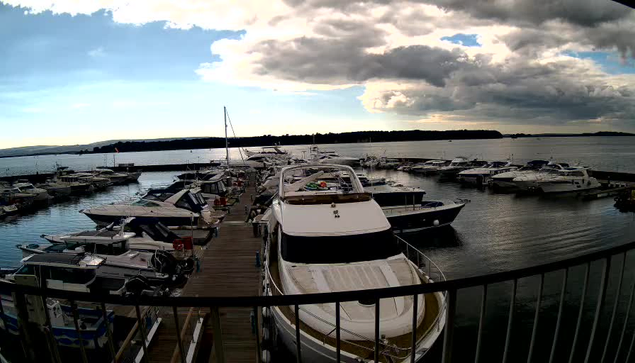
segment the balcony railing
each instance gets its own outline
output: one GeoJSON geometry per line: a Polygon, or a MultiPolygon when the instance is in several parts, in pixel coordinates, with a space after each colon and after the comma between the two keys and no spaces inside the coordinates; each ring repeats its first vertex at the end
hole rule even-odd
{"type": "MultiPolygon", "coordinates": [[[[567,307],[575,310],[576,322],[572,343],[566,350],[569,362],[578,361],[576,353],[584,355],[584,362],[599,361],[629,362],[635,340],[635,332],[627,340],[628,318],[632,306],[635,281],[630,286],[627,315],[620,321],[617,314],[627,262],[626,253],[635,248],[634,242],[563,260],[515,270],[452,280],[446,280],[438,267],[405,241],[401,241],[405,249],[405,254],[430,276],[433,283],[379,289],[295,295],[250,296],[244,297],[178,297],[124,296],[101,295],[46,289],[0,282],[0,291],[11,292],[17,309],[19,338],[24,345],[29,345],[29,336],[25,327],[30,313],[25,301],[34,297],[62,299],[70,301],[77,335],[81,338],[82,329],[78,321],[77,302],[97,303],[106,316],[106,303],[134,307],[144,353],[148,349],[145,337],[150,329],[145,322],[144,312],[150,307],[167,307],[172,312],[178,344],[181,352],[176,359],[184,363],[189,362],[186,345],[182,340],[181,326],[177,312],[177,308],[193,308],[197,311],[210,311],[215,332],[221,332],[218,309],[222,307],[248,307],[257,312],[263,307],[292,306],[299,308],[303,305],[332,303],[338,306],[343,302],[364,300],[377,302],[381,299],[426,294],[438,292],[445,293],[446,299],[444,314],[444,338],[435,344],[442,344],[441,362],[453,362],[455,335],[455,321],[457,310],[457,294],[460,290],[478,287],[482,289],[478,330],[474,339],[476,343],[461,344],[462,348],[475,346],[475,362],[483,362],[482,341],[486,323],[487,300],[488,288],[494,283],[511,282],[509,311],[504,340],[500,342],[503,348],[502,362],[510,362],[510,344],[515,318],[516,297],[519,279],[530,277],[539,277],[539,283],[531,336],[526,343],[528,347],[527,362],[531,362],[534,358],[545,277],[547,273],[562,271],[562,282],[553,341],[548,349],[550,353],[549,363],[555,361],[555,351],[562,343],[558,339],[562,325],[562,318],[565,308],[565,294],[568,287],[567,278],[572,268],[580,265],[585,269],[579,305],[567,307]],[[583,340],[584,334],[580,334],[584,314],[583,309],[591,284],[591,265],[598,261],[602,266],[589,338],[583,340]],[[617,273],[618,281],[616,298],[613,304],[607,304],[606,298],[610,272],[617,273]],[[602,315],[610,316],[608,331],[597,333],[602,315]],[[617,259],[621,262],[613,263],[617,259]]],[[[213,340],[217,361],[224,362],[222,335],[215,335],[213,340]]],[[[298,361],[302,360],[300,325],[296,319],[298,361]]],[[[379,356],[380,339],[378,329],[375,335],[375,357],[379,356]]],[[[78,361],[87,361],[86,354],[83,348],[78,350],[78,361]]],[[[340,338],[340,320],[335,321],[336,336],[340,338]]],[[[45,308],[47,317],[43,327],[50,330],[50,318],[45,308]]],[[[260,339],[257,339],[258,359],[262,359],[260,339]]],[[[55,341],[49,339],[51,356],[55,350],[55,341]]],[[[411,353],[409,360],[413,362],[421,356],[411,353]]],[[[117,354],[111,344],[107,350],[113,356],[117,354]]],[[[413,335],[412,346],[413,352],[418,340],[413,335]]],[[[259,314],[255,313],[255,325],[259,326],[259,314]]],[[[340,358],[340,345],[338,340],[336,357],[340,358]]],[[[109,338],[112,333],[110,324],[106,324],[109,338]]],[[[142,360],[148,360],[148,353],[141,355],[142,360]]],[[[5,315],[0,303],[0,314],[5,315]]],[[[258,338],[261,330],[256,328],[258,338]]],[[[27,355],[26,360],[35,358],[27,355]]],[[[379,329],[378,320],[375,326],[379,329]]]]}

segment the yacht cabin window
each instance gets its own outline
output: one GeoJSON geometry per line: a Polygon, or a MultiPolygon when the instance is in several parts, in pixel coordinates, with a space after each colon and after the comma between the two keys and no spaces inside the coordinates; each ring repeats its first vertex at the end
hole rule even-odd
{"type": "Polygon", "coordinates": [[[298,263],[315,264],[350,263],[385,259],[396,255],[401,252],[391,229],[380,232],[342,236],[322,236],[316,237],[292,236],[282,233],[281,244],[281,251],[282,257],[285,261],[298,263]]]}

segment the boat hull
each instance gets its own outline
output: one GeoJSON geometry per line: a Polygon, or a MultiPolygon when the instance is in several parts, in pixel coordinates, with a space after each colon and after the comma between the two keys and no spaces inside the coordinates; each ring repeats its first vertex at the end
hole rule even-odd
{"type": "MultiPolygon", "coordinates": [[[[190,216],[184,217],[170,217],[156,216],[149,216],[158,220],[158,221],[167,226],[188,226],[192,224],[196,227],[198,224],[198,217],[194,215],[194,221],[190,216]]],[[[97,224],[97,225],[101,227],[105,227],[113,223],[117,223],[127,216],[120,216],[100,214],[96,214],[85,212],[83,213],[97,224]]]]}
{"type": "Polygon", "coordinates": [[[578,183],[574,182],[572,183],[568,182],[566,183],[562,182],[554,183],[541,183],[537,186],[539,190],[544,193],[573,193],[586,191],[598,188],[601,186],[597,180],[589,180],[587,181],[581,181],[578,183]]]}
{"type": "Polygon", "coordinates": [[[426,192],[422,190],[418,190],[414,191],[392,192],[384,192],[372,193],[373,199],[382,207],[394,206],[409,205],[411,206],[420,204],[426,192]]]}
{"type": "Polygon", "coordinates": [[[409,233],[422,231],[427,229],[444,227],[450,225],[456,218],[465,205],[461,203],[453,203],[434,208],[420,208],[414,211],[412,206],[402,206],[383,208],[385,214],[393,229],[397,233],[409,233]]]}

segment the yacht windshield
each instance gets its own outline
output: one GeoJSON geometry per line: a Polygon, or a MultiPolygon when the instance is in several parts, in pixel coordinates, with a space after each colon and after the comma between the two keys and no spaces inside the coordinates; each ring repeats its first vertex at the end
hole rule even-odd
{"type": "Polygon", "coordinates": [[[285,261],[298,263],[315,264],[349,263],[384,259],[400,254],[396,239],[391,230],[365,234],[342,236],[329,236],[309,237],[291,236],[283,233],[281,247],[282,256],[285,261]]]}

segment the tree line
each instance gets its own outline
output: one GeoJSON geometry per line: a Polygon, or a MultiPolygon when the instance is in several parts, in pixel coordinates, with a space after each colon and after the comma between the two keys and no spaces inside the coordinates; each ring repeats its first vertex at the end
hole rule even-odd
{"type": "MultiPolygon", "coordinates": [[[[491,139],[496,139],[504,137],[500,132],[493,130],[459,130],[437,131],[410,130],[406,131],[363,131],[355,132],[295,135],[266,135],[251,137],[241,137],[229,138],[229,147],[246,147],[276,145],[329,144],[346,143],[410,141],[431,140],[491,139]]],[[[209,137],[207,138],[199,138],[146,141],[122,141],[111,144],[93,148],[92,153],[133,152],[196,149],[221,148],[225,147],[225,138],[217,137],[209,137]]]]}

